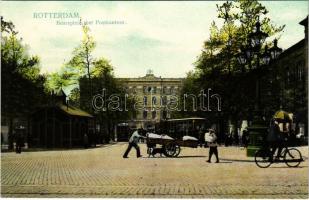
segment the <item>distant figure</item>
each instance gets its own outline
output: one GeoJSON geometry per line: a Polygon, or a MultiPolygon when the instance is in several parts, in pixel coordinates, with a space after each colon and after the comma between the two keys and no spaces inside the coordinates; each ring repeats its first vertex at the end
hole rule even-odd
{"type": "Polygon", "coordinates": [[[88,138],[88,136],[85,132],[83,140],[85,150],[87,148],[88,148],[89,143],[88,138]]]}
{"type": "Polygon", "coordinates": [[[19,153],[20,154],[22,150],[22,147],[24,147],[24,142],[23,137],[21,133],[17,133],[19,134],[16,134],[15,143],[16,141],[16,153],[19,153]]]}
{"type": "Polygon", "coordinates": [[[1,149],[4,142],[3,143],[4,136],[3,138],[3,133],[1,131],[1,149]]]}
{"type": "Polygon", "coordinates": [[[142,157],[140,153],[140,149],[138,145],[138,143],[141,137],[142,138],[146,138],[143,136],[139,134],[142,134],[142,129],[137,129],[139,130],[134,131],[132,135],[129,140],[129,144],[128,147],[123,156],[123,158],[128,158],[128,155],[132,147],[134,147],[136,149],[137,153],[137,158],[142,157]]]}
{"type": "Polygon", "coordinates": [[[247,129],[246,127],[243,131],[242,136],[242,143],[245,148],[247,148],[249,141],[249,134],[247,129]]]}
{"type": "Polygon", "coordinates": [[[202,128],[200,128],[198,132],[199,139],[198,137],[199,141],[199,145],[201,148],[204,144],[203,133],[204,133],[202,128]]]}
{"type": "Polygon", "coordinates": [[[205,135],[205,141],[207,142],[210,149],[209,150],[209,160],[208,158],[207,162],[211,163],[211,158],[214,153],[216,157],[216,163],[218,163],[219,162],[217,146],[218,145],[217,142],[217,137],[215,133],[215,130],[213,129],[209,129],[209,133],[208,131],[205,135]]]}

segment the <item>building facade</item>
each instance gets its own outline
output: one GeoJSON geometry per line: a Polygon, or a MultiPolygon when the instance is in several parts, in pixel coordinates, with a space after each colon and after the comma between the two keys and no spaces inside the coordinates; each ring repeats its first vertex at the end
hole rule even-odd
{"type": "Polygon", "coordinates": [[[276,110],[282,109],[293,113],[297,131],[303,135],[308,136],[308,17],[307,17],[298,24],[304,26],[305,37],[287,49],[283,51],[279,58],[272,63],[263,80],[262,83],[261,93],[262,103],[264,107],[272,105],[271,114],[276,110]]]}
{"type": "Polygon", "coordinates": [[[180,94],[182,88],[183,82],[183,78],[167,78],[157,77],[153,74],[152,70],[148,70],[146,75],[142,77],[134,78],[118,78],[125,88],[126,93],[130,96],[134,98],[136,107],[135,108],[135,113],[129,123],[130,128],[139,128],[150,129],[154,128],[155,123],[159,122],[160,120],[170,118],[170,112],[167,106],[172,104],[176,104],[180,94]]]}

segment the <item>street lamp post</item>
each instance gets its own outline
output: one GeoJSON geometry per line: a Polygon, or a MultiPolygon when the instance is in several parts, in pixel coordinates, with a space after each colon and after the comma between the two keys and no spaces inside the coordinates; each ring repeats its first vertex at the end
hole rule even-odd
{"type": "Polygon", "coordinates": [[[255,24],[255,31],[248,35],[248,39],[247,46],[241,48],[241,52],[237,55],[238,62],[243,66],[247,64],[249,65],[249,69],[251,70],[253,64],[255,64],[256,75],[255,82],[256,85],[255,90],[255,97],[254,114],[252,124],[248,128],[250,139],[250,145],[247,150],[247,155],[252,156],[256,150],[257,146],[261,145],[263,138],[265,138],[267,131],[267,126],[262,118],[260,104],[261,97],[260,92],[260,74],[261,66],[268,66],[271,60],[277,59],[282,51],[282,49],[277,46],[277,39],[274,40],[274,46],[270,50],[266,44],[263,53],[261,53],[263,44],[268,36],[269,35],[261,30],[261,25],[259,21],[255,24]]]}

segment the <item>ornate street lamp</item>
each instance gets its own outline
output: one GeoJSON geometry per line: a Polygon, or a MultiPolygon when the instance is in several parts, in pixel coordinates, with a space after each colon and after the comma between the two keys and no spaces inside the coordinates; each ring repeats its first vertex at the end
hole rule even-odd
{"type": "MultiPolygon", "coordinates": [[[[268,36],[268,34],[261,31],[261,25],[258,21],[255,26],[255,31],[249,35],[247,45],[244,49],[242,46],[241,51],[237,56],[238,62],[242,65],[248,64],[251,70],[251,65],[252,61],[256,61],[256,69],[260,69],[260,59],[265,67],[273,60],[277,58],[282,51],[282,49],[277,46],[277,40],[274,41],[274,47],[270,48],[270,50],[266,44],[263,54],[261,51],[263,44],[268,36]]],[[[252,147],[253,148],[247,147],[247,154],[250,156],[255,150],[253,146],[258,145],[260,138],[264,137],[267,130],[265,123],[262,118],[260,111],[260,77],[259,73],[256,73],[256,91],[254,115],[252,125],[248,127],[249,134],[252,147]]]]}
{"type": "Polygon", "coordinates": [[[273,60],[278,58],[281,53],[282,53],[282,49],[277,46],[277,44],[278,40],[276,39],[273,41],[274,45],[273,47],[269,49],[271,55],[271,59],[273,59],[273,60]]]}
{"type": "Polygon", "coordinates": [[[247,57],[245,53],[243,52],[239,52],[237,56],[237,58],[238,62],[242,65],[245,65],[247,62],[247,57]]]}
{"type": "Polygon", "coordinates": [[[264,53],[261,55],[262,59],[264,65],[268,65],[269,64],[271,59],[271,54],[269,49],[268,51],[268,47],[266,44],[265,48],[264,53]]]}
{"type": "Polygon", "coordinates": [[[255,26],[255,31],[253,33],[249,34],[249,37],[251,41],[251,45],[254,51],[259,52],[260,48],[261,48],[261,44],[263,44],[265,40],[268,36],[268,34],[264,32],[261,31],[261,25],[259,21],[258,21],[255,26]]]}

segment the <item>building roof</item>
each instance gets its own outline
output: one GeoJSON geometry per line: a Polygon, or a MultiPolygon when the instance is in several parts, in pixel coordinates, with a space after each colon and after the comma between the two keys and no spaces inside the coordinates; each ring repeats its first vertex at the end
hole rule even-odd
{"type": "Polygon", "coordinates": [[[206,118],[194,117],[190,117],[192,118],[187,118],[173,119],[169,119],[166,121],[179,121],[194,120],[206,120],[206,118]]]}
{"type": "Polygon", "coordinates": [[[54,93],[55,96],[61,97],[65,96],[66,97],[67,96],[62,88],[61,89],[55,90],[54,93]]]}
{"type": "Polygon", "coordinates": [[[75,116],[88,117],[92,118],[93,116],[85,111],[82,110],[75,107],[68,105],[70,106],[65,105],[61,103],[62,104],[58,104],[57,107],[59,108],[66,113],[66,114],[75,116]]]}
{"type": "Polygon", "coordinates": [[[154,75],[152,70],[148,70],[146,75],[142,77],[132,78],[116,78],[120,81],[125,82],[180,82],[180,83],[185,79],[183,78],[166,78],[158,77],[154,75]]]}
{"type": "Polygon", "coordinates": [[[308,26],[308,16],[300,22],[299,23],[299,24],[304,26],[308,26]]]}
{"type": "Polygon", "coordinates": [[[299,49],[304,47],[306,43],[305,44],[305,39],[303,39],[301,40],[292,46],[285,50],[284,50],[280,56],[281,57],[285,56],[290,53],[295,52],[295,50],[299,49]]]}

